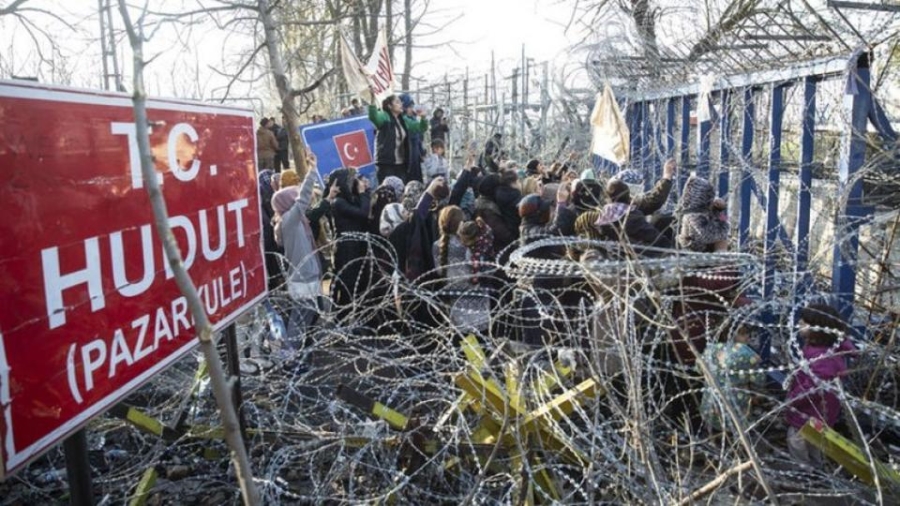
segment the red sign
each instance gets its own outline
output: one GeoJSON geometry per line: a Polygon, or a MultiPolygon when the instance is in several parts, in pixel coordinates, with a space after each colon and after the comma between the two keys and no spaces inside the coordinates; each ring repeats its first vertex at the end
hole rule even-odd
{"type": "Polygon", "coordinates": [[[359,130],[342,134],[334,137],[334,142],[343,167],[362,167],[373,163],[372,156],[369,149],[366,132],[362,130],[359,130]]]}
{"type": "MultiPolygon", "coordinates": [[[[155,227],[149,199],[141,177],[131,99],[125,95],[0,81],[0,198],[4,211],[0,227],[0,418],[0,477],[15,471],[193,349],[197,343],[190,314],[174,280],[155,227]]],[[[266,276],[261,249],[261,226],[255,164],[255,138],[252,114],[246,110],[176,101],[149,100],[148,111],[152,129],[150,141],[173,232],[186,265],[216,329],[222,328],[265,295],[266,276]]]]}

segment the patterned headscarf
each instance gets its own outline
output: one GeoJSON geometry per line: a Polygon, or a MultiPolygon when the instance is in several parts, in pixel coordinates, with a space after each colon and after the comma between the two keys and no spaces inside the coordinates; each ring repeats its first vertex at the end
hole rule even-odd
{"type": "Polygon", "coordinates": [[[403,194],[402,203],[408,212],[414,212],[425,189],[425,188],[422,182],[413,180],[407,183],[403,194]]]}
{"type": "Polygon", "coordinates": [[[382,211],[380,218],[380,223],[379,230],[382,236],[388,237],[392,231],[405,220],[406,211],[402,205],[398,203],[389,203],[382,211]]]}
{"type": "Polygon", "coordinates": [[[380,186],[387,187],[391,188],[395,194],[395,201],[400,201],[404,193],[405,188],[403,182],[399,177],[393,176],[389,176],[383,180],[380,186]]]}

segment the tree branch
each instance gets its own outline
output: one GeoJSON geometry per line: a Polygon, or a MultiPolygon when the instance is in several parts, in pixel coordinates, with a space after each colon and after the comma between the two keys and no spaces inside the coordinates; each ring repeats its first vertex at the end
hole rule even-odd
{"type": "Polygon", "coordinates": [[[308,86],[304,88],[300,89],[295,89],[291,90],[290,95],[294,97],[307,94],[313,91],[323,84],[325,80],[335,73],[335,67],[329,70],[318,79],[308,86]]]}
{"type": "Polygon", "coordinates": [[[14,0],[11,4],[6,7],[0,8],[0,16],[11,14],[17,11],[20,6],[24,4],[27,0],[14,0]]]}
{"type": "Polygon", "coordinates": [[[231,450],[237,478],[246,504],[255,506],[259,504],[259,498],[251,472],[249,460],[240,431],[239,423],[232,400],[232,396],[214,340],[212,326],[192,279],[185,268],[178,246],[171,229],[167,208],[160,186],[152,156],[149,138],[149,122],[146,107],[146,95],[143,78],[144,61],[143,54],[144,32],[141,24],[146,10],[138,20],[138,29],[132,24],[125,0],[118,0],[119,9],[133,53],[134,76],[133,81],[134,90],[133,97],[136,132],[142,176],[147,189],[158,234],[162,241],[167,259],[172,269],[177,286],[187,301],[209,371],[209,375],[222,420],[226,440],[231,450]]]}

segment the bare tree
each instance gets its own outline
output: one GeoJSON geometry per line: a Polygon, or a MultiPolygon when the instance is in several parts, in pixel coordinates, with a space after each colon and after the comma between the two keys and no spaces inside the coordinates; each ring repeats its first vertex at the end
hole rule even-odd
{"type": "MultiPolygon", "coordinates": [[[[24,31],[30,44],[30,54],[36,55],[36,59],[26,58],[27,72],[34,72],[33,76],[43,78],[45,69],[49,74],[47,81],[71,85],[72,70],[68,65],[68,61],[62,50],[57,30],[68,32],[78,32],[76,28],[57,13],[46,8],[36,6],[28,0],[14,0],[6,5],[0,5],[0,33],[18,34],[17,29],[24,31]]],[[[16,65],[14,56],[16,52],[15,41],[19,38],[14,36],[10,41],[10,57],[5,59],[0,54],[0,77],[5,75],[11,77],[25,68],[16,65]]]]}

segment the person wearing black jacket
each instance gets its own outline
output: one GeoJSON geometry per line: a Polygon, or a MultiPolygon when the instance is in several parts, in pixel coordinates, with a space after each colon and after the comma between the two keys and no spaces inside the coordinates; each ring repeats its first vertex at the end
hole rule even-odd
{"type": "Polygon", "coordinates": [[[273,116],[271,120],[273,132],[274,133],[278,144],[278,148],[275,155],[274,166],[275,170],[279,172],[288,169],[290,166],[288,155],[289,141],[288,135],[289,133],[287,129],[277,124],[273,116]]]}
{"type": "Polygon", "coordinates": [[[368,115],[370,120],[376,128],[376,156],[377,178],[379,183],[383,182],[389,175],[399,177],[405,184],[411,180],[421,180],[421,170],[420,166],[417,174],[410,171],[410,158],[415,155],[414,150],[422,148],[413,145],[414,138],[413,134],[425,132],[428,128],[428,121],[423,110],[418,121],[405,115],[403,104],[398,96],[392,95],[383,100],[381,111],[373,105],[369,106],[368,115]]]}
{"type": "Polygon", "coordinates": [[[346,169],[340,169],[331,173],[328,180],[327,189],[330,193],[332,185],[337,185],[339,189],[337,196],[331,206],[332,216],[337,243],[334,254],[334,265],[337,272],[333,284],[332,294],[336,303],[345,306],[353,303],[357,292],[364,292],[367,287],[361,278],[363,260],[368,252],[365,242],[354,240],[346,240],[345,236],[349,233],[357,232],[362,233],[368,231],[370,199],[367,179],[357,177],[353,171],[346,169]]]}
{"type": "Polygon", "coordinates": [[[483,152],[481,156],[479,165],[488,172],[496,173],[500,171],[499,162],[502,150],[501,139],[502,141],[502,133],[495,133],[486,143],[483,152]]]}
{"type": "Polygon", "coordinates": [[[518,209],[518,205],[522,198],[522,193],[518,187],[518,173],[513,169],[505,169],[500,172],[499,177],[500,183],[495,192],[495,201],[499,207],[505,223],[508,229],[513,231],[514,240],[519,239],[519,228],[521,221],[518,209]]]}
{"type": "Polygon", "coordinates": [[[260,172],[258,177],[259,185],[260,202],[262,215],[265,261],[268,277],[268,291],[274,291],[283,285],[284,281],[280,259],[284,252],[283,248],[275,241],[274,228],[272,222],[274,215],[271,199],[275,192],[272,180],[274,173],[271,169],[265,169],[260,172]]]}

